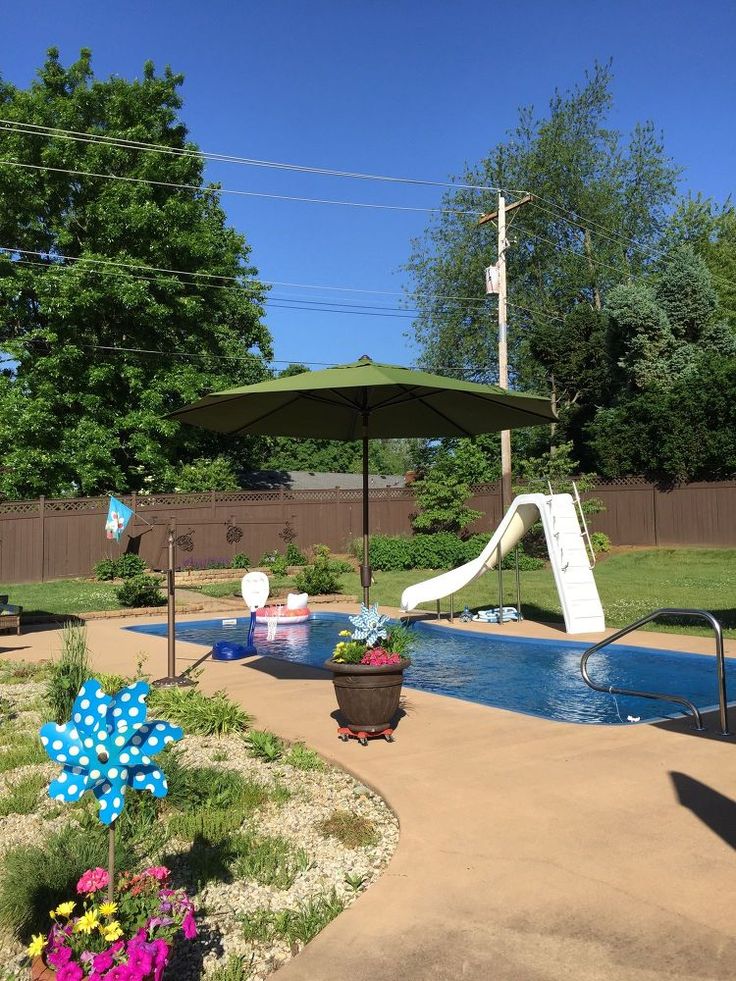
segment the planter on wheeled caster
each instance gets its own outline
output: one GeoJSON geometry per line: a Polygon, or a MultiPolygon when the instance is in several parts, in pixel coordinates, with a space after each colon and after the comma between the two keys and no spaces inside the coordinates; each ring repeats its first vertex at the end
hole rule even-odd
{"type": "Polygon", "coordinates": [[[339,708],[346,721],[347,728],[353,733],[376,733],[391,729],[392,721],[398,712],[404,671],[411,663],[410,658],[402,658],[399,663],[379,666],[336,662],[331,659],[324,663],[324,667],[331,671],[339,708]]]}

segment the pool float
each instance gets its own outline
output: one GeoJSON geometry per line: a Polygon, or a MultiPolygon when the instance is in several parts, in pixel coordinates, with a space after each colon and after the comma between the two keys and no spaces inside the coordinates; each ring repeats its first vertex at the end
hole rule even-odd
{"type": "Polygon", "coordinates": [[[256,611],[256,623],[268,623],[269,620],[274,621],[278,624],[297,624],[306,622],[310,618],[311,613],[307,605],[308,599],[308,593],[296,594],[288,593],[286,605],[281,604],[262,607],[256,611]]]}
{"type": "Polygon", "coordinates": [[[223,639],[215,643],[211,652],[212,660],[221,661],[238,660],[258,653],[254,643],[254,634],[256,622],[256,610],[264,605],[268,599],[270,587],[268,578],[263,572],[250,572],[243,577],[241,583],[241,592],[244,600],[250,611],[250,616],[247,637],[245,643],[241,643],[223,639]]]}
{"type": "Polygon", "coordinates": [[[499,617],[499,611],[497,607],[489,610],[479,610],[476,615],[471,618],[476,622],[494,623],[516,621],[520,620],[519,613],[515,607],[504,607],[502,608],[501,621],[499,617]]]}

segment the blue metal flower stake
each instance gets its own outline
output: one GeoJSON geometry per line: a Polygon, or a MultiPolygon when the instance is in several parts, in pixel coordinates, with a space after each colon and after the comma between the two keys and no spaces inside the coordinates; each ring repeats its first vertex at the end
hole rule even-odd
{"type": "Polygon", "coordinates": [[[71,720],[63,725],[48,723],[40,728],[41,741],[51,759],[63,765],[62,771],[49,787],[49,797],[60,802],[76,802],[88,789],[93,792],[99,803],[98,818],[109,830],[108,870],[109,874],[108,899],[113,901],[115,822],[124,809],[126,788],[150,791],[156,798],[163,798],[169,792],[165,776],[151,758],[167,745],[182,738],[183,730],[164,721],[148,720],[146,699],[150,690],[147,682],[139,680],[122,689],[114,696],[106,695],[97,679],[91,678],[83,684],[73,706],[71,720]]]}

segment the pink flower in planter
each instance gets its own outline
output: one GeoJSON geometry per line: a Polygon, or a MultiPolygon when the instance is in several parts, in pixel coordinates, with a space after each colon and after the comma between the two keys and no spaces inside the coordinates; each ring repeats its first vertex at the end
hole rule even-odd
{"type": "Polygon", "coordinates": [[[400,663],[402,658],[397,654],[387,652],[384,648],[379,647],[368,650],[359,663],[366,665],[379,667],[380,666],[395,665],[400,663]]]}
{"type": "Polygon", "coordinates": [[[104,869],[99,867],[94,869],[86,871],[77,883],[77,890],[78,894],[90,895],[107,887],[109,883],[109,877],[108,872],[104,869]]]}

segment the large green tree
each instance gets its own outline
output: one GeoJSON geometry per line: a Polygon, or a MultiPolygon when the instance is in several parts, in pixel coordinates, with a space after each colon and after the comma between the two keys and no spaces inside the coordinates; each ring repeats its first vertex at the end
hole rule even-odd
{"type": "MultiPolygon", "coordinates": [[[[561,416],[554,439],[574,438],[576,456],[589,465],[583,434],[599,405],[610,404],[611,387],[604,341],[608,325],[604,308],[609,291],[619,283],[642,275],[667,223],[667,210],[675,195],[678,172],[651,124],[638,125],[627,138],[606,124],[612,105],[610,65],[597,65],[581,85],[552,97],[546,115],[529,108],[521,110],[517,127],[482,160],[459,178],[459,183],[503,189],[511,202],[530,191],[535,199],[509,214],[507,233],[509,356],[512,386],[553,394],[561,416]]],[[[420,311],[413,328],[425,365],[440,372],[461,368],[471,378],[497,380],[497,299],[484,297],[484,267],[496,260],[495,224],[477,225],[478,212],[496,210],[496,191],[458,187],[445,195],[444,211],[415,243],[408,265],[413,299],[420,311]]],[[[521,451],[539,455],[552,437],[552,429],[540,429],[536,439],[515,440],[521,451]]]]}
{"type": "Polygon", "coordinates": [[[226,456],[247,467],[254,454],[249,440],[232,441],[163,419],[166,412],[213,389],[263,379],[271,342],[262,320],[263,289],[256,280],[245,238],[228,226],[215,186],[205,184],[202,159],[195,152],[180,114],[182,77],[167,69],[161,75],[147,62],[141,79],[95,79],[88,50],[66,68],[53,48],[32,84],[25,89],[0,81],[0,116],[16,123],[156,144],[171,151],[149,152],[109,143],[19,133],[18,126],[0,127],[0,244],[10,250],[0,256],[0,346],[13,359],[0,378],[0,490],[12,496],[160,489],[176,486],[180,465],[226,456]],[[89,174],[117,175],[107,180],[89,174]]]}

